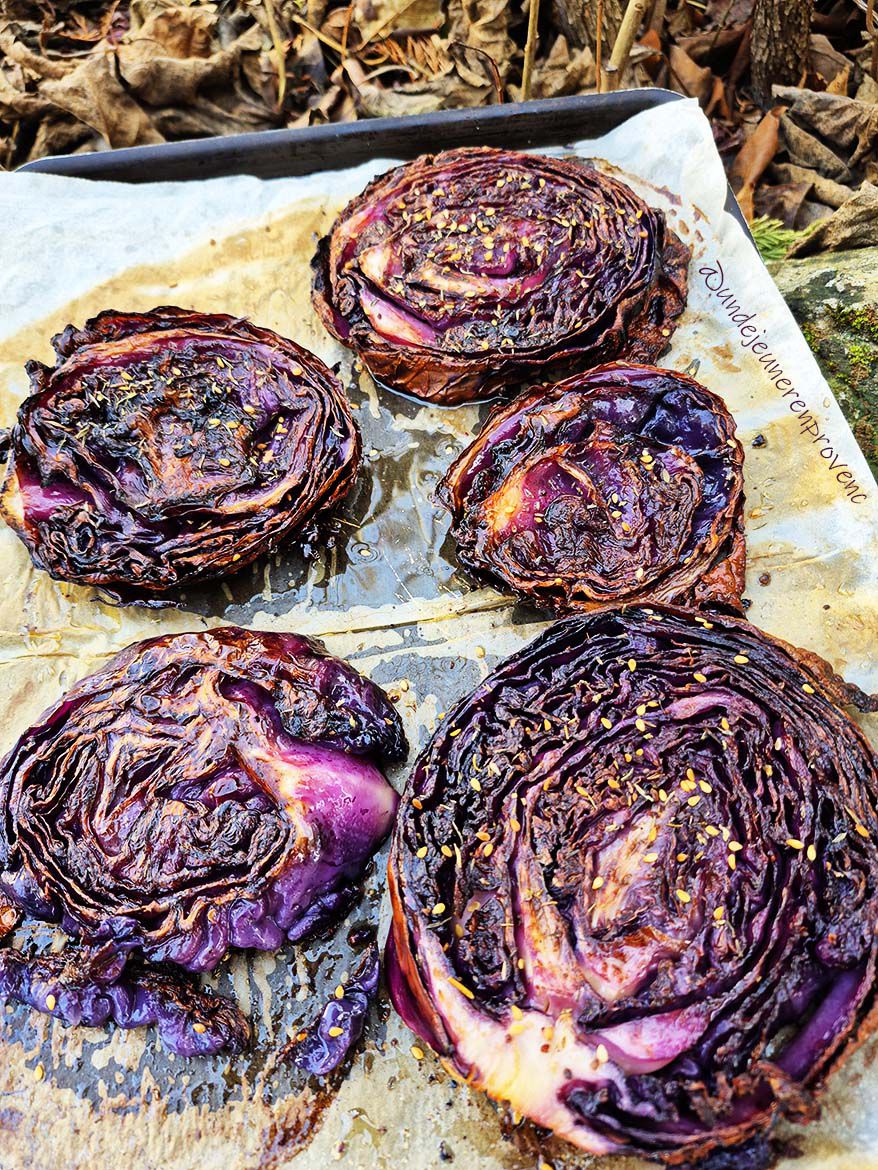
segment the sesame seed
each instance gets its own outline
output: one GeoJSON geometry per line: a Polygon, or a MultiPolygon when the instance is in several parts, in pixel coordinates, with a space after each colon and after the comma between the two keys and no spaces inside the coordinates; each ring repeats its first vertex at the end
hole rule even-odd
{"type": "Polygon", "coordinates": [[[43,1080],[45,1076],[45,1069],[42,1063],[38,1063],[33,1070],[33,1074],[34,1080],[38,1082],[43,1080]]]}
{"type": "Polygon", "coordinates": [[[508,1028],[508,1034],[511,1036],[515,1036],[520,1034],[526,1030],[526,1024],[522,1022],[517,1022],[509,1025],[508,1028]]]}
{"type": "Polygon", "coordinates": [[[815,690],[809,683],[805,683],[802,688],[805,693],[810,694],[814,694],[815,690]]]}
{"type": "Polygon", "coordinates": [[[734,655],[733,661],[737,664],[741,665],[749,663],[749,658],[745,655],[741,654],[734,655]]]}
{"type": "Polygon", "coordinates": [[[861,837],[865,838],[869,838],[870,835],[868,830],[861,823],[855,823],[855,830],[861,837]]]}
{"type": "Polygon", "coordinates": [[[732,870],[736,870],[736,859],[734,853],[729,853],[727,857],[727,861],[728,867],[732,870]]]}
{"type": "Polygon", "coordinates": [[[432,909],[432,914],[435,916],[441,915],[445,913],[446,907],[443,902],[437,902],[432,909]]]}
{"type": "Polygon", "coordinates": [[[56,998],[53,994],[49,994],[46,998],[46,1006],[49,1011],[53,1011],[56,1005],[56,998]]]}
{"type": "Polygon", "coordinates": [[[415,809],[420,810],[423,808],[422,802],[418,797],[413,798],[411,803],[415,809]]]}
{"type": "Polygon", "coordinates": [[[730,851],[734,853],[741,851],[744,847],[742,844],[736,841],[730,841],[728,847],[730,851]]]}
{"type": "Polygon", "coordinates": [[[333,1038],[337,1038],[343,1034],[343,1028],[336,1026],[331,1026],[328,1030],[328,1035],[333,1038]]]}
{"type": "Polygon", "coordinates": [[[806,853],[808,860],[812,861],[816,860],[817,853],[815,845],[813,843],[808,845],[806,853]]]}
{"type": "Polygon", "coordinates": [[[596,876],[593,880],[592,885],[592,889],[597,890],[601,888],[604,884],[604,878],[600,876],[596,876]]]}
{"type": "Polygon", "coordinates": [[[646,854],[645,853],[643,860],[648,864],[654,864],[658,859],[658,853],[651,852],[646,854]]]}
{"type": "Polygon", "coordinates": [[[607,1048],[603,1043],[599,1043],[595,1051],[595,1057],[599,1064],[604,1064],[608,1062],[609,1058],[609,1054],[607,1048]]]}
{"type": "Polygon", "coordinates": [[[344,988],[342,984],[338,984],[336,988],[334,994],[336,999],[342,999],[344,996],[344,988]]]}
{"type": "Polygon", "coordinates": [[[797,851],[800,851],[804,849],[804,844],[801,840],[790,837],[786,839],[786,845],[791,848],[797,851]]]}
{"type": "Polygon", "coordinates": [[[699,780],[698,783],[700,788],[703,793],[708,794],[712,793],[713,790],[711,785],[707,781],[699,780]]]}
{"type": "Polygon", "coordinates": [[[685,891],[681,889],[677,889],[675,892],[676,896],[681,903],[685,905],[691,902],[691,896],[685,891]]]}
{"type": "Polygon", "coordinates": [[[440,848],[440,852],[447,858],[453,857],[453,852],[448,845],[443,844],[440,848]]]}
{"type": "Polygon", "coordinates": [[[415,1059],[419,1061],[424,1059],[425,1054],[422,1048],[417,1045],[413,1045],[410,1050],[411,1054],[415,1059]]]}
{"type": "Polygon", "coordinates": [[[512,1004],[510,1008],[511,1014],[514,1020],[521,1020],[523,1017],[523,1013],[520,1007],[516,1004],[512,1004]]]}
{"type": "Polygon", "coordinates": [[[601,717],[600,721],[603,727],[607,729],[611,729],[612,725],[611,721],[605,717],[601,717]]]}
{"type": "Polygon", "coordinates": [[[204,1034],[207,1030],[206,1025],[200,1022],[193,1023],[193,1031],[199,1034],[204,1034]]]}
{"type": "Polygon", "coordinates": [[[481,786],[480,781],[474,777],[470,779],[470,784],[473,789],[477,792],[481,792],[481,786]]]}
{"type": "Polygon", "coordinates": [[[707,677],[701,672],[694,672],[693,677],[697,682],[702,683],[707,683],[707,677]]]}
{"type": "Polygon", "coordinates": [[[636,660],[632,659],[627,660],[627,664],[629,671],[634,672],[636,668],[636,660]]]}
{"type": "Polygon", "coordinates": [[[647,730],[647,726],[643,719],[637,718],[635,721],[635,725],[638,731],[644,732],[647,730]]]}
{"type": "MultiPolygon", "coordinates": [[[[453,977],[448,977],[448,982],[464,995],[466,997],[471,1000],[475,999],[474,993],[457,979],[453,977]]],[[[518,963],[522,963],[520,959],[518,963]]]]}

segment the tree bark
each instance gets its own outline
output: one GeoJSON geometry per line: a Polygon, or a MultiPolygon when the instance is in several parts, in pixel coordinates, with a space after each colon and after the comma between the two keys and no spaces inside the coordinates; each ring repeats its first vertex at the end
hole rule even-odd
{"type": "Polygon", "coordinates": [[[756,0],[753,11],[751,47],[751,62],[754,96],[764,107],[772,103],[771,88],[774,84],[797,85],[807,67],[811,19],[814,0],[756,0]]]}
{"type": "MultiPolygon", "coordinates": [[[[567,39],[568,43],[577,47],[590,47],[594,52],[597,36],[597,0],[553,0],[552,7],[554,22],[567,39]]],[[[604,0],[603,9],[603,41],[605,61],[608,57],[616,38],[622,20],[624,7],[623,0],[604,0]]]]}

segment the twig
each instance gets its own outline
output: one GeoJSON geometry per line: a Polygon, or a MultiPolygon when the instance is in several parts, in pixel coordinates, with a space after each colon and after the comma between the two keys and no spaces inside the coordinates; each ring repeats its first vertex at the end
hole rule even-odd
{"type": "Polygon", "coordinates": [[[538,20],[540,4],[540,0],[529,0],[527,39],[525,49],[522,79],[522,100],[530,100],[532,75],[538,36],[538,20]]]}
{"type": "Polygon", "coordinates": [[[649,27],[661,36],[666,15],[667,5],[667,0],[655,0],[650,17],[649,27]]]}
{"type": "Polygon", "coordinates": [[[348,41],[354,6],[354,0],[351,0],[347,7],[342,33],[341,43],[342,57],[342,64],[346,60],[347,54],[348,41]]]}
{"type": "Polygon", "coordinates": [[[872,38],[871,71],[873,79],[878,81],[878,24],[875,19],[875,0],[868,0],[866,15],[866,27],[867,31],[872,38]]]}
{"type": "Polygon", "coordinates": [[[266,14],[271,38],[277,62],[277,95],[276,108],[278,113],[283,111],[284,101],[286,90],[286,53],[284,44],[277,21],[273,0],[263,0],[264,7],[266,14]]]}
{"type": "Polygon", "coordinates": [[[487,51],[458,40],[452,40],[447,43],[449,51],[453,49],[459,52],[462,57],[467,53],[473,53],[486,64],[491,78],[491,83],[494,89],[498,104],[503,104],[504,100],[503,87],[498,67],[494,59],[487,51]]]}
{"type": "Polygon", "coordinates": [[[330,48],[344,56],[346,52],[345,47],[339,42],[311,24],[302,17],[298,15],[294,12],[290,12],[290,18],[307,31],[316,37],[320,42],[325,44],[330,48]]]}
{"type": "Polygon", "coordinates": [[[612,90],[616,89],[626,66],[635,38],[648,6],[648,0],[629,0],[613,49],[607,71],[608,88],[612,90]]]}
{"type": "Polygon", "coordinates": [[[596,86],[598,94],[604,91],[602,61],[603,43],[603,0],[597,0],[596,21],[596,42],[595,46],[596,64],[596,86]]]}

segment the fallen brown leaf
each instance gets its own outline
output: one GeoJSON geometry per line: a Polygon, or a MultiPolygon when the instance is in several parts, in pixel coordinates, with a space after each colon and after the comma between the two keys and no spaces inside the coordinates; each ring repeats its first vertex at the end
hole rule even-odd
{"type": "Polygon", "coordinates": [[[701,104],[706,104],[714,93],[714,79],[710,68],[700,66],[680,47],[675,44],[670,47],[669,58],[671,88],[688,96],[697,98],[701,104]]]}
{"type": "Polygon", "coordinates": [[[745,217],[751,221],[754,217],[754,194],[756,185],[777,151],[779,134],[779,120],[775,111],[770,111],[763,118],[740,150],[729,172],[729,179],[745,217]]]}
{"type": "Polygon", "coordinates": [[[806,237],[795,244],[790,252],[789,256],[804,256],[819,252],[844,250],[878,245],[878,185],[865,181],[852,198],[825,220],[806,237]]]}

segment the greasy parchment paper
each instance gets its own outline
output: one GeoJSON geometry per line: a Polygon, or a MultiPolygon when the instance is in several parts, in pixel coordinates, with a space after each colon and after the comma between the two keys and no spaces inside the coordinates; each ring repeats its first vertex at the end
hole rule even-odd
{"type": "MultiPolygon", "coordinates": [[[[189,184],[117,185],[38,175],[0,175],[0,425],[10,425],[26,389],[25,359],[51,360],[50,335],[105,308],[145,310],[161,303],[241,314],[292,337],[340,367],[364,434],[365,464],[358,487],[343,509],[340,542],[309,565],[289,550],[223,583],[192,590],[170,611],[107,607],[88,589],[56,583],[34,569],[14,534],[0,526],[0,751],[75,680],[136,638],[225,622],[316,634],[395,695],[414,745],[422,744],[446,709],[502,657],[533,638],[544,624],[532,611],[472,582],[456,568],[445,521],[430,496],[441,471],[472,434],[485,407],[431,408],[379,390],[321,328],[309,304],[309,265],[315,241],[345,201],[393,160],[382,160],[347,171],[266,182],[243,176],[189,184]]],[[[352,960],[347,928],[385,916],[382,855],[367,882],[365,902],[332,937],[270,956],[238,956],[210,982],[250,1012],[257,1041],[248,1055],[184,1061],[164,1055],[152,1032],[72,1030],[18,1006],[0,1014],[0,1168],[118,1170],[248,1170],[354,1168],[516,1170],[535,1161],[502,1135],[496,1111],[482,1096],[455,1085],[432,1058],[414,1061],[409,1033],[381,1004],[348,1074],[325,1091],[277,1064],[276,1051],[288,1034],[313,1018],[352,960]]],[[[727,399],[746,451],[749,617],[763,628],[822,653],[853,682],[878,690],[878,488],[799,331],[739,225],[723,210],[726,183],[707,123],[694,102],[679,102],[641,114],[600,140],[563,146],[620,169],[642,196],[665,211],[677,233],[693,247],[688,308],[663,364],[681,371],[698,362],[698,378],[727,399]]],[[[878,1167],[877,1048],[868,1042],[828,1088],[820,1123],[790,1133],[800,1170],[878,1167]]],[[[590,1164],[551,1147],[546,1154],[556,1166],[590,1164]]],[[[606,1170],[632,1170],[634,1161],[607,1160],[606,1170]]],[[[878,743],[878,719],[863,722],[878,743]]]]}

